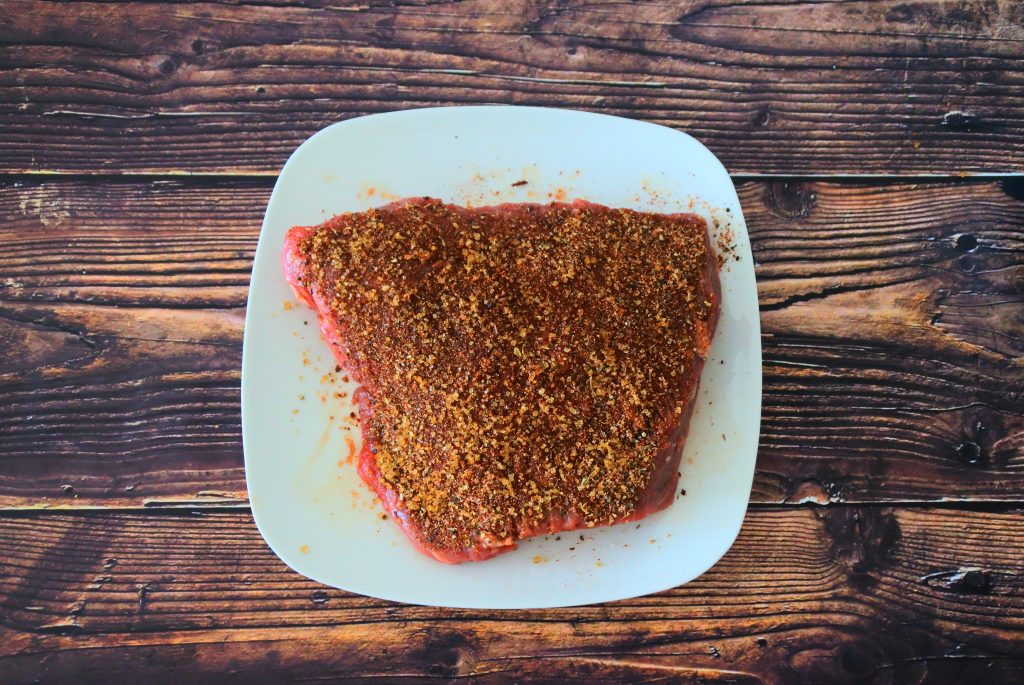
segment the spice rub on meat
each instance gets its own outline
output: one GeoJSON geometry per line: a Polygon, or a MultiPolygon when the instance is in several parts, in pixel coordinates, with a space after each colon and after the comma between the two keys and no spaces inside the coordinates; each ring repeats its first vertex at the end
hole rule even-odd
{"type": "Polygon", "coordinates": [[[586,203],[519,204],[470,209],[426,198],[399,201],[374,210],[339,215],[316,227],[294,227],[287,235],[283,258],[286,275],[298,295],[317,311],[321,330],[341,364],[362,386],[356,396],[364,442],[358,470],[411,540],[424,553],[442,562],[481,560],[512,549],[525,537],[640,519],[671,504],[676,492],[679,461],[701,373],[718,317],[721,290],[705,222],[695,215],[646,213],[586,203]]]}

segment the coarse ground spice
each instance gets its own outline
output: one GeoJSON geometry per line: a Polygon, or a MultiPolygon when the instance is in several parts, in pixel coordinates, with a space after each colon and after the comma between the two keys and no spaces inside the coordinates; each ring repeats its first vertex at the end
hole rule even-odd
{"type": "Polygon", "coordinates": [[[560,517],[586,527],[638,516],[656,469],[666,458],[670,434],[684,421],[718,310],[717,279],[707,278],[713,262],[704,221],[695,215],[645,213],[578,202],[467,209],[424,198],[334,217],[299,240],[300,286],[312,293],[337,326],[340,357],[363,388],[359,396],[364,429],[382,485],[396,493],[397,509],[423,546],[452,551],[507,545],[524,536],[557,528],[549,522],[560,517]]]}

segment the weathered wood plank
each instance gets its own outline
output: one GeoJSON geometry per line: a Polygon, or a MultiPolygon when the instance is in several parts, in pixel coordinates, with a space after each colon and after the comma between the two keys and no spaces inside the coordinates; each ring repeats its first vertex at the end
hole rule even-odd
{"type": "MultiPolygon", "coordinates": [[[[1019,180],[954,183],[744,182],[738,187],[753,239],[762,305],[765,389],[762,437],[754,494],[756,502],[971,499],[1004,500],[1024,497],[1024,308],[1024,194],[1019,180]]],[[[240,345],[248,272],[270,183],[259,181],[21,181],[0,187],[0,345],[0,506],[137,505],[154,498],[194,501],[244,498],[238,403],[240,345]]]]}
{"type": "Polygon", "coordinates": [[[248,280],[262,213],[269,191],[265,184],[227,184],[208,196],[201,186],[159,181],[142,184],[97,184],[88,181],[65,184],[9,184],[0,191],[0,316],[0,340],[6,353],[0,361],[0,488],[5,505],[88,504],[98,498],[109,504],[138,505],[153,497],[187,494],[189,499],[245,498],[239,419],[240,345],[248,280]]]}
{"type": "Polygon", "coordinates": [[[1024,202],[1019,179],[1000,183],[959,186],[943,184],[905,185],[749,184],[740,189],[753,239],[765,339],[765,397],[759,467],[764,482],[768,473],[785,476],[787,496],[863,502],[896,490],[908,498],[970,499],[983,492],[995,497],[1020,498],[1024,457],[1024,202]]]}
{"type": "Polygon", "coordinates": [[[1024,12],[1018,0],[894,0],[841,2],[657,1],[638,4],[597,0],[496,2],[489,0],[394,3],[149,2],[56,4],[37,0],[7,0],[0,35],[0,171],[181,172],[237,172],[274,174],[299,142],[327,124],[361,114],[433,105],[503,103],[572,107],[644,119],[689,131],[711,147],[733,173],[935,173],[1024,171],[1024,12]]]}
{"type": "Polygon", "coordinates": [[[532,681],[577,676],[592,682],[672,682],[791,683],[1021,682],[1024,664],[1024,512],[832,506],[752,510],[734,547],[712,570],[691,584],[657,595],[593,607],[509,612],[440,609],[392,604],[320,586],[288,570],[263,543],[247,512],[189,515],[118,514],[0,517],[0,536],[6,549],[0,564],[0,668],[12,682],[180,682],[184,679],[222,682],[226,671],[240,682],[280,682],[281,678],[369,681],[455,676],[486,682],[532,681]]]}

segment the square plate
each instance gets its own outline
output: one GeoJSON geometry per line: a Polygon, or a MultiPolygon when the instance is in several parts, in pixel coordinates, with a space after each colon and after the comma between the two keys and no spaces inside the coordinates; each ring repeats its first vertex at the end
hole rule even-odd
{"type": "Polygon", "coordinates": [[[410,603],[472,608],[537,608],[585,604],[633,597],[677,586],[698,576],[719,560],[736,538],[746,510],[754,469],[761,410],[761,361],[759,315],[749,239],[734,186],[721,163],[698,141],[673,129],[616,117],[557,109],[487,106],[422,109],[368,116],[335,124],[315,134],[292,154],[276,183],[264,220],[254,264],[246,318],[242,370],[242,428],[249,496],[256,524],[273,551],[294,570],[317,581],[361,594],[410,603]],[[722,269],[723,307],[683,454],[681,488],[686,491],[667,509],[636,523],[528,540],[515,551],[484,562],[445,566],[415,551],[359,479],[352,458],[359,448],[359,432],[352,419],[351,384],[330,381],[335,362],[318,332],[313,312],[296,302],[282,274],[280,258],[285,232],[294,225],[316,225],[336,213],[363,210],[401,197],[425,195],[471,205],[581,198],[611,206],[663,212],[693,211],[706,217],[718,241],[732,243],[735,255],[722,269]]]}

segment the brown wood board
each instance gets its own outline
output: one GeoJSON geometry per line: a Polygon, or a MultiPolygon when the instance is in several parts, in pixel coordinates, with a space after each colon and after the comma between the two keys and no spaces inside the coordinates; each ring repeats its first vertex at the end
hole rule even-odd
{"type": "Polygon", "coordinates": [[[567,0],[362,2],[260,1],[77,3],[5,0],[0,12],[0,683],[52,683],[505,682],[682,683],[1021,683],[1024,671],[1024,176],[1024,120],[1024,6],[1017,0],[605,2],[567,0]],[[299,143],[326,125],[365,114],[425,106],[498,103],[566,107],[630,117],[687,131],[709,146],[734,175],[754,246],[765,354],[763,420],[752,504],[737,542],[715,568],[683,587],[620,602],[580,608],[502,612],[415,607],[362,597],[317,584],[289,570],[262,541],[247,506],[239,418],[240,355],[249,275],[264,209],[280,166],[299,143]]]}
{"type": "MultiPolygon", "coordinates": [[[[761,301],[764,351],[764,412],[754,502],[911,501],[950,499],[1009,500],[1024,495],[1024,387],[1022,301],[1024,290],[1024,204],[1018,179],[1000,181],[900,183],[746,181],[738,187],[753,241],[761,301]]],[[[20,180],[0,186],[0,338],[7,352],[0,362],[0,504],[4,506],[121,506],[245,502],[238,404],[241,337],[249,271],[270,184],[256,180],[20,180]]]]}
{"type": "Polygon", "coordinates": [[[265,545],[247,512],[163,515],[157,513],[0,516],[0,536],[6,543],[0,566],[0,670],[13,682],[276,682],[307,679],[346,682],[403,682],[455,676],[475,682],[532,682],[577,677],[592,682],[836,683],[1019,682],[1024,673],[1024,514],[1020,511],[834,506],[751,510],[736,544],[712,570],[685,586],[646,597],[590,607],[504,612],[418,607],[365,598],[322,586],[288,570],[265,545]]]}
{"type": "Polygon", "coordinates": [[[1024,6],[1017,0],[805,2],[534,2],[530,0],[408,3],[208,2],[60,3],[6,0],[0,38],[0,172],[207,173],[275,174],[296,145],[327,124],[364,114],[426,106],[501,103],[576,108],[645,120],[687,131],[706,143],[734,174],[940,174],[1024,172],[1024,6]]]}

